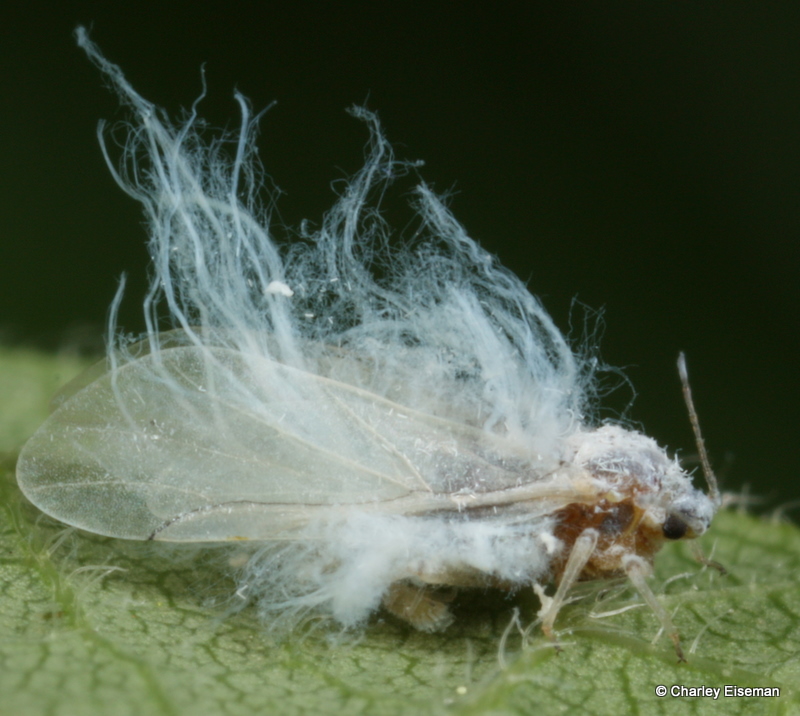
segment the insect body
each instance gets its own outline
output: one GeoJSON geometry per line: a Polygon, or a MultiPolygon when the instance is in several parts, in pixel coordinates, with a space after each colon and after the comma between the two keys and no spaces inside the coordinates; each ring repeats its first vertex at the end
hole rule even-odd
{"type": "Polygon", "coordinates": [[[149,333],[137,347],[111,340],[106,372],[64,400],[21,452],[17,472],[21,490],[46,513],[87,531],[127,539],[197,542],[251,541],[261,546],[242,577],[268,617],[324,611],[346,626],[358,625],[381,606],[421,629],[443,629],[452,619],[439,587],[535,588],[543,601],[540,616],[548,637],[569,589],[579,580],[628,575],[680,649],[676,629],[644,580],[664,540],[698,537],[707,529],[720,500],[711,474],[709,496],[694,488],[688,475],[651,438],[616,425],[593,425],[588,416],[593,385],[592,361],[575,356],[541,305],[518,280],[478,247],[427,186],[418,187],[416,206],[422,225],[419,244],[389,252],[386,226],[368,199],[409,166],[394,160],[374,115],[355,110],[372,128],[371,154],[316,232],[282,250],[269,232],[267,218],[255,199],[259,173],[252,143],[254,128],[245,99],[237,96],[245,118],[230,160],[224,152],[227,136],[206,144],[194,129],[195,115],[176,128],[160,110],[142,99],[79,29],[79,42],[112,81],[137,118],[120,169],[111,168],[122,187],[143,203],[150,227],[154,277],[144,304],[149,333]],[[378,255],[387,275],[377,279],[370,267],[378,255]],[[551,598],[544,590],[551,581],[559,586],[551,598]],[[166,316],[175,330],[158,331],[166,316]]]}

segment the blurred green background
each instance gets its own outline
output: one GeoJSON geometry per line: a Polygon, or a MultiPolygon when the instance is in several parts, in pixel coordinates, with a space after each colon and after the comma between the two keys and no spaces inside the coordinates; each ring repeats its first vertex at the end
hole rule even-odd
{"type": "MultiPolygon", "coordinates": [[[[138,332],[147,259],[139,209],[111,180],[94,136],[98,119],[122,119],[116,100],[73,41],[72,30],[80,22],[143,96],[173,111],[190,105],[201,89],[199,67],[205,61],[209,92],[200,112],[215,124],[235,127],[239,115],[231,93],[237,87],[259,108],[279,100],[262,121],[261,154],[268,171],[284,192],[279,217],[288,224],[319,216],[332,202],[331,182],[359,168],[365,129],[342,110],[364,100],[379,113],[400,157],[426,160],[421,175],[439,191],[454,191],[451,207],[473,236],[527,282],[566,331],[573,298],[606,313],[602,357],[625,370],[639,393],[630,415],[662,443],[690,454],[695,449],[675,370],[677,353],[686,350],[706,441],[727,490],[747,484],[772,507],[798,497],[798,271],[800,260],[800,4],[737,2],[442,3],[438,2],[141,2],[6,3],[0,43],[0,135],[2,141],[0,328],[4,342],[61,349],[96,347],[119,274],[131,275],[121,322],[138,332]]],[[[610,402],[622,408],[631,395],[623,389],[610,402]]]]}

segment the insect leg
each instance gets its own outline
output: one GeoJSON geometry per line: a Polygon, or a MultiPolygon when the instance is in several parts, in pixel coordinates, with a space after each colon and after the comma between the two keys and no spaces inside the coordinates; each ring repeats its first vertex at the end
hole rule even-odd
{"type": "Polygon", "coordinates": [[[583,531],[575,541],[569,556],[556,592],[552,598],[546,596],[540,585],[534,585],[534,589],[542,602],[538,616],[542,621],[542,631],[549,640],[556,643],[553,628],[557,615],[563,605],[569,591],[579,578],[585,566],[595,551],[599,535],[596,529],[590,528],[583,531]]]}
{"type": "Polygon", "coordinates": [[[434,632],[443,630],[452,623],[453,617],[446,603],[452,599],[452,595],[435,593],[425,586],[420,586],[406,582],[394,582],[383,597],[383,607],[391,613],[421,631],[434,632]]]}
{"type": "Polygon", "coordinates": [[[623,567],[628,577],[642,597],[654,612],[664,631],[673,642],[677,655],[680,663],[686,661],[681,647],[679,634],[670,617],[646,582],[646,578],[652,571],[650,566],[644,559],[632,554],[626,556],[623,560],[623,567]]]}

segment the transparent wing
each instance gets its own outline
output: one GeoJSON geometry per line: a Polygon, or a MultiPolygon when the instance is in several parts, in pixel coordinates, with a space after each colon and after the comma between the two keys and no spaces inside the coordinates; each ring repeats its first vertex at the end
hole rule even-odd
{"type": "Polygon", "coordinates": [[[208,540],[267,539],[286,535],[320,514],[359,505],[371,510],[423,512],[434,509],[459,509],[453,494],[486,494],[515,488],[540,479],[546,468],[535,464],[529,455],[478,429],[411,411],[367,391],[315,374],[223,349],[180,347],[145,356],[109,372],[63,402],[25,446],[16,468],[20,487],[34,504],[63,522],[101,534],[138,539],[208,540]]]}

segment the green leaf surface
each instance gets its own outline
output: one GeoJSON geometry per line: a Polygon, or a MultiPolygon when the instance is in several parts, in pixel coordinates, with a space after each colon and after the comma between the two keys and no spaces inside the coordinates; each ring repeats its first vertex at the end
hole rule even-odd
{"type": "MultiPolygon", "coordinates": [[[[681,632],[689,663],[679,664],[668,638],[652,643],[659,625],[653,615],[625,584],[582,586],[556,622],[562,649],[558,654],[534,629],[524,637],[512,623],[512,603],[490,596],[460,603],[459,620],[446,634],[426,635],[378,617],[363,633],[333,640],[320,631],[304,631],[277,639],[249,608],[230,614],[236,588],[226,573],[226,561],[237,556],[229,550],[212,553],[100,538],[71,530],[41,515],[20,494],[13,477],[14,451],[44,416],[50,391],[79,364],[38,355],[0,352],[2,403],[0,446],[6,451],[0,488],[0,714],[128,714],[232,714],[591,714],[661,713],[800,714],[800,531],[791,525],[767,522],[729,511],[719,514],[701,544],[729,569],[727,577],[698,565],[686,543],[670,544],[657,558],[653,585],[681,632]],[[781,697],[705,698],[656,697],[657,685],[780,687],[781,697]]],[[[538,604],[529,594],[517,601],[522,625],[531,623],[538,604]]]]}

